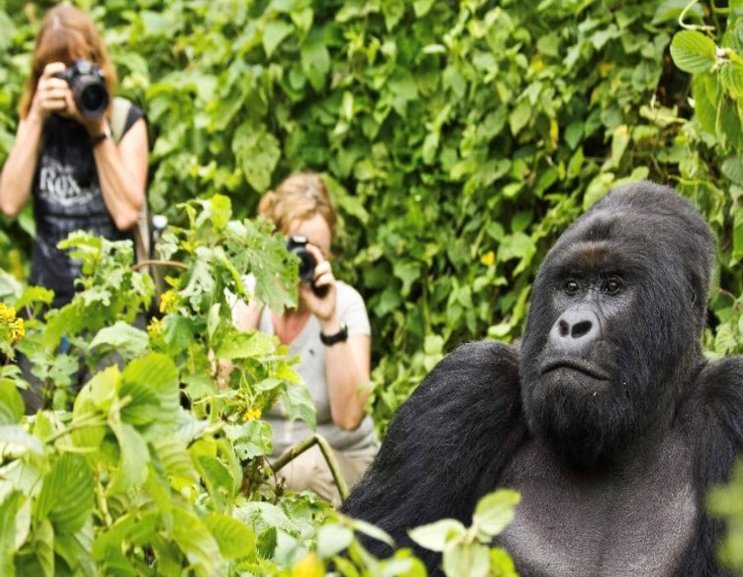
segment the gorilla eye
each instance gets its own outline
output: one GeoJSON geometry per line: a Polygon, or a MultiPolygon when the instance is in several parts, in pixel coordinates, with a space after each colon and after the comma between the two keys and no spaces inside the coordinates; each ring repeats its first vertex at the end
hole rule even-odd
{"type": "Polygon", "coordinates": [[[579,286],[578,282],[572,279],[569,279],[564,283],[563,288],[566,293],[571,296],[577,294],[579,290],[579,286]]]}
{"type": "Polygon", "coordinates": [[[601,289],[608,294],[615,294],[619,292],[622,286],[621,281],[616,278],[610,278],[603,281],[601,289]]]}

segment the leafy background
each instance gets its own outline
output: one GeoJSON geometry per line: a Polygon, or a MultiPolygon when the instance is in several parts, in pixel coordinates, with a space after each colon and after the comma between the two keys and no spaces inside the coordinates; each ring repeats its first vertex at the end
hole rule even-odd
{"type": "MultiPolygon", "coordinates": [[[[743,275],[740,264],[743,253],[743,157],[740,2],[732,0],[724,10],[709,2],[576,0],[535,2],[468,0],[456,2],[377,0],[268,0],[248,2],[221,0],[79,2],[100,25],[120,73],[120,91],[147,110],[152,142],[150,204],[177,225],[188,226],[178,203],[220,194],[229,198],[236,217],[253,216],[260,195],[292,170],[309,169],[326,173],[341,212],[343,233],[336,248],[338,275],[358,287],[368,302],[374,333],[373,413],[382,434],[391,414],[440,356],[462,342],[486,336],[509,340],[518,337],[524,323],[532,279],[545,252],[563,229],[614,184],[644,178],[671,184],[696,203],[713,226],[720,244],[704,347],[713,356],[743,352],[743,275]]],[[[7,155],[17,123],[16,109],[37,24],[48,3],[0,0],[0,163],[7,155]]],[[[27,270],[32,222],[30,207],[17,220],[0,222],[0,266],[22,278],[27,270]]]]}

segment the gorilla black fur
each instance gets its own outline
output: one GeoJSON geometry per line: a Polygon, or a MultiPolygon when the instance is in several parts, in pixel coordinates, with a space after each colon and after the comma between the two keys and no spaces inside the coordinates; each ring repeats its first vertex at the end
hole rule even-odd
{"type": "MultiPolygon", "coordinates": [[[[563,234],[546,257],[534,283],[530,311],[521,347],[487,341],[463,345],[440,362],[395,416],[375,462],[344,505],[345,513],[371,522],[390,532],[400,546],[412,545],[406,530],[449,516],[469,525],[475,504],[481,496],[501,486],[517,489],[523,496],[514,521],[497,541],[511,552],[522,577],[716,576],[725,574],[715,561],[715,544],[722,527],[705,514],[704,496],[711,485],[728,481],[734,460],[743,447],[743,357],[705,360],[700,347],[715,247],[710,229],[693,205],[669,188],[644,181],[615,188],[563,234]]],[[[439,555],[415,548],[433,572],[439,571],[439,555]]],[[[377,554],[388,553],[382,543],[368,543],[377,554]]]]}

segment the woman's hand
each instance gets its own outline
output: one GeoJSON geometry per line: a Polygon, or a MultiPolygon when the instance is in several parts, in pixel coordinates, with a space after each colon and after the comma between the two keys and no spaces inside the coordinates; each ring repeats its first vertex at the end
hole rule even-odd
{"type": "Polygon", "coordinates": [[[317,263],[314,273],[313,286],[302,284],[299,289],[299,297],[308,311],[319,319],[322,325],[330,324],[335,320],[336,312],[336,282],[330,262],[326,259],[318,247],[308,243],[305,248],[315,259],[317,263]],[[324,296],[317,296],[312,287],[324,287],[324,296]]]}
{"type": "Polygon", "coordinates": [[[53,62],[46,65],[38,82],[36,91],[31,106],[31,114],[36,114],[43,122],[51,113],[68,113],[69,103],[73,101],[72,92],[66,80],[56,77],[56,75],[64,71],[66,67],[64,63],[60,62],[53,62]]]}

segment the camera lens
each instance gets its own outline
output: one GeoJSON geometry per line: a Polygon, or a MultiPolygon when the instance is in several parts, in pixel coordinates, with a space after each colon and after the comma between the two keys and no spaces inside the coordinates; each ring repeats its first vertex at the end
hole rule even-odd
{"type": "Polygon", "coordinates": [[[91,82],[86,85],[79,87],[79,93],[76,98],[76,102],[81,113],[87,117],[94,118],[101,116],[105,111],[108,105],[108,96],[105,84],[98,82],[91,82]]]}
{"type": "Polygon", "coordinates": [[[311,283],[314,278],[314,271],[316,264],[314,257],[303,248],[301,248],[296,250],[295,254],[299,257],[300,261],[299,266],[299,276],[301,281],[308,284],[311,283]]]}

